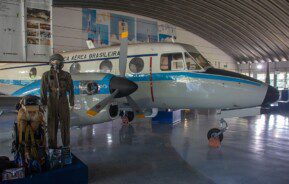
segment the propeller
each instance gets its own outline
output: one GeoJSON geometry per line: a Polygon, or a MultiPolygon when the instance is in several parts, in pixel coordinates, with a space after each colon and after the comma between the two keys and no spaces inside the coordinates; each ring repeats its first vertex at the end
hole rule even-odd
{"type": "Polygon", "coordinates": [[[114,97],[118,94],[119,90],[115,90],[111,95],[107,97],[97,104],[87,111],[87,115],[91,116],[95,116],[97,114],[108,104],[113,101],[114,97]]]}
{"type": "Polygon", "coordinates": [[[125,77],[126,68],[127,64],[127,55],[128,39],[128,32],[123,32],[121,36],[122,39],[121,40],[120,50],[119,61],[119,69],[120,75],[121,77],[125,77]]]}
{"type": "Polygon", "coordinates": [[[127,101],[132,108],[136,113],[136,117],[142,118],[144,116],[141,110],[137,104],[129,95],[136,91],[138,87],[137,84],[129,80],[125,77],[126,68],[127,64],[127,58],[128,36],[128,32],[123,32],[121,35],[120,53],[119,58],[119,69],[120,77],[114,76],[110,81],[110,89],[111,95],[107,97],[98,103],[90,109],[87,111],[87,115],[92,116],[94,116],[98,114],[106,105],[110,103],[116,98],[126,97],[127,101]]]}

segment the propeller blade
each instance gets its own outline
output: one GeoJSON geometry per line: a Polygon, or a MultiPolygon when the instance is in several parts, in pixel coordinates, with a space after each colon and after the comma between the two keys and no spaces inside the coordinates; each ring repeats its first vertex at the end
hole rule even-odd
{"type": "Polygon", "coordinates": [[[139,118],[143,118],[145,117],[144,114],[140,108],[137,104],[133,99],[132,97],[128,96],[126,96],[126,98],[129,104],[135,112],[136,113],[136,117],[139,118]]]}
{"type": "Polygon", "coordinates": [[[127,55],[128,39],[128,32],[123,32],[121,35],[120,53],[119,58],[119,69],[120,75],[121,77],[125,77],[126,68],[127,62],[127,55]]]}
{"type": "Polygon", "coordinates": [[[92,117],[96,115],[108,104],[113,101],[114,97],[118,94],[119,90],[117,90],[119,89],[115,90],[112,94],[101,101],[86,112],[88,116],[91,116],[92,117]]]}

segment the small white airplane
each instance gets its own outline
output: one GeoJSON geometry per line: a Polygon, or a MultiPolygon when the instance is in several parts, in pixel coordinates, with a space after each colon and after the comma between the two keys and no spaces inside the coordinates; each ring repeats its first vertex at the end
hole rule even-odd
{"type": "MultiPolygon", "coordinates": [[[[153,116],[156,109],[216,109],[238,111],[246,110],[252,111],[252,107],[264,107],[278,100],[279,92],[275,88],[253,78],[237,73],[214,68],[192,45],[173,43],[152,43],[127,45],[127,36],[124,32],[120,46],[114,46],[102,48],[62,53],[65,58],[64,70],[72,72],[74,82],[76,103],[73,111],[82,121],[72,121],[72,126],[80,126],[110,121],[119,117],[120,113],[128,117],[131,122],[134,116],[153,116]]],[[[0,66],[0,93],[7,95],[1,97],[0,108],[15,104],[16,97],[24,96],[29,94],[40,95],[40,79],[43,73],[51,68],[48,63],[8,63],[0,66]]],[[[225,120],[221,119],[222,128],[208,132],[208,137],[219,137],[226,130],[227,122],[223,128],[225,120]]]]}

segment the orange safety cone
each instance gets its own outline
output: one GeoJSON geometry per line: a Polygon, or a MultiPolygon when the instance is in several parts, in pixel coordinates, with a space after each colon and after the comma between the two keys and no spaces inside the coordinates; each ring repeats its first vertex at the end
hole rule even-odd
{"type": "Polygon", "coordinates": [[[209,140],[209,146],[215,148],[219,148],[221,145],[220,139],[218,137],[214,138],[216,137],[211,137],[209,140]]]}

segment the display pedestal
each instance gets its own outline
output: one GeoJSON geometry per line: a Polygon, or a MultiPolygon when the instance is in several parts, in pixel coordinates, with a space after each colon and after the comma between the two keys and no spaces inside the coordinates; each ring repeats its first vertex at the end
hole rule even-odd
{"type": "Polygon", "coordinates": [[[280,101],[288,101],[289,99],[289,90],[287,89],[283,89],[285,90],[281,90],[280,93],[280,101]]]}
{"type": "Polygon", "coordinates": [[[163,124],[173,124],[177,123],[181,121],[181,110],[178,110],[174,111],[168,111],[170,112],[164,111],[159,111],[157,115],[153,118],[152,119],[152,123],[163,124]]]}
{"type": "Polygon", "coordinates": [[[62,167],[64,168],[53,169],[49,171],[39,174],[28,176],[26,178],[8,181],[4,181],[3,184],[52,184],[50,183],[57,184],[63,184],[67,183],[72,184],[79,184],[79,183],[83,184],[88,183],[88,167],[81,161],[76,157],[73,154],[73,160],[72,164],[62,167]]]}

